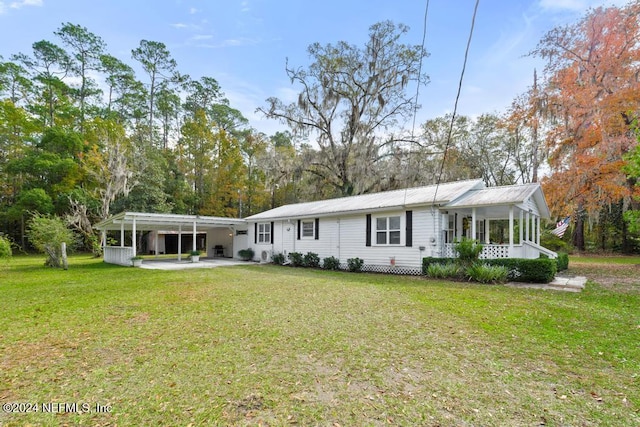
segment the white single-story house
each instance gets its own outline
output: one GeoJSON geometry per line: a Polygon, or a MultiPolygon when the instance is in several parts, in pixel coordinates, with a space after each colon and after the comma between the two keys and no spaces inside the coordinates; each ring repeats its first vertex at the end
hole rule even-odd
{"type": "MultiPolygon", "coordinates": [[[[361,258],[364,262],[363,271],[390,271],[420,274],[423,257],[455,257],[454,242],[464,237],[473,238],[485,244],[480,258],[537,258],[542,254],[554,258],[558,255],[540,245],[541,221],[551,216],[541,188],[537,183],[486,188],[482,180],[468,180],[441,184],[281,206],[243,219],[239,219],[186,215],[133,213],[125,212],[114,216],[96,225],[97,229],[119,235],[119,243],[114,246],[105,245],[105,262],[128,265],[130,258],[138,253],[137,244],[125,245],[125,231],[134,234],[141,230],[152,231],[147,250],[156,254],[166,251],[170,233],[175,233],[179,240],[184,233],[190,233],[193,251],[198,248],[198,235],[204,233],[207,253],[222,245],[222,256],[236,257],[239,249],[253,248],[257,261],[270,262],[274,254],[315,252],[321,259],[333,256],[344,266],[350,258],[361,258]]],[[[175,247],[185,248],[179,241],[175,247]]]]}
{"type": "Polygon", "coordinates": [[[280,253],[287,255],[292,252],[315,252],[321,259],[332,256],[338,258],[341,264],[346,264],[349,258],[362,258],[365,271],[393,271],[420,274],[423,257],[455,257],[453,243],[463,237],[474,238],[485,244],[480,258],[538,258],[542,253],[555,259],[556,253],[540,246],[541,220],[551,216],[539,183],[486,188],[482,180],[466,180],[457,182],[281,206],[246,218],[248,225],[248,243],[261,261],[270,261],[273,254],[280,253]]]}

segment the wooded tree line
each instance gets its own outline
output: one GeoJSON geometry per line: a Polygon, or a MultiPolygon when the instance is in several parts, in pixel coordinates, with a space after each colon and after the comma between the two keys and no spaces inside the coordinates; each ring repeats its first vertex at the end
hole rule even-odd
{"type": "Polygon", "coordinates": [[[83,237],[86,248],[99,246],[91,224],[120,211],[164,212],[243,217],[281,204],[470,178],[482,177],[488,186],[542,181],[553,215],[573,217],[575,246],[631,251],[638,231],[636,181],[640,173],[640,155],[635,134],[638,111],[638,49],[640,0],[626,6],[592,10],[577,23],[549,31],[531,54],[548,61],[539,78],[532,70],[532,86],[503,113],[487,113],[476,118],[447,116],[430,119],[413,131],[409,125],[416,108],[415,85],[429,82],[420,64],[428,55],[424,48],[401,43],[409,28],[386,21],[372,25],[365,47],[342,42],[308,47],[312,65],[302,69],[288,63],[285,72],[300,92],[297,101],[290,104],[271,97],[259,111],[288,125],[289,130],[268,136],[251,129],[242,113],[232,106],[214,77],[193,78],[183,73],[162,42],[142,40],[125,61],[109,54],[104,40],[80,25],[64,23],[51,39],[34,43],[31,51],[0,60],[0,230],[26,249],[25,231],[29,218],[37,214],[61,215],[83,237]]]}

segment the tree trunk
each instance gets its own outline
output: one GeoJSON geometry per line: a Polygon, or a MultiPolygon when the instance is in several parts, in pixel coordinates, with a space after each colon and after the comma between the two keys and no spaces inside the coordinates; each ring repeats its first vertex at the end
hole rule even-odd
{"type": "Polygon", "coordinates": [[[61,255],[62,267],[64,270],[68,270],[68,264],[67,255],[66,244],[67,243],[63,242],[61,244],[61,255]]]}
{"type": "Polygon", "coordinates": [[[584,219],[582,207],[582,204],[580,204],[577,211],[576,218],[576,224],[573,235],[573,245],[580,251],[585,251],[584,230],[584,219]]]}

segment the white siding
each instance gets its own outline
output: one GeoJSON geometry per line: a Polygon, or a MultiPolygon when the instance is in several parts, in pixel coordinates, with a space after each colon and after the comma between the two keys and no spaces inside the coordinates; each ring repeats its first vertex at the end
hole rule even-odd
{"type": "Polygon", "coordinates": [[[256,243],[254,223],[249,224],[248,245],[253,248],[256,254],[256,258],[260,259],[262,251],[267,251],[270,256],[275,253],[282,253],[287,255],[291,252],[305,253],[310,252],[317,253],[321,260],[327,257],[333,256],[339,259],[341,263],[346,264],[348,259],[357,257],[363,259],[366,265],[390,266],[391,259],[395,259],[395,266],[403,267],[421,268],[422,258],[428,256],[440,256],[440,249],[442,238],[442,230],[441,211],[432,211],[429,207],[413,211],[412,230],[412,247],[406,247],[405,223],[406,219],[405,211],[394,211],[377,214],[372,214],[372,229],[371,246],[366,246],[366,215],[362,214],[337,217],[319,218],[319,239],[298,237],[298,219],[274,221],[273,231],[274,235],[273,243],[256,243]],[[401,245],[375,245],[375,217],[380,216],[401,216],[401,245]]]}
{"type": "Polygon", "coordinates": [[[533,197],[530,197],[525,201],[524,206],[524,211],[530,210],[532,213],[538,216],[540,215],[540,212],[536,203],[533,197]]]}
{"type": "Polygon", "coordinates": [[[433,215],[430,209],[413,210],[413,216],[412,247],[405,246],[406,238],[404,230],[405,224],[405,218],[404,211],[385,213],[386,216],[402,215],[402,236],[401,245],[375,245],[375,215],[372,215],[372,246],[366,247],[366,215],[343,217],[340,222],[340,261],[346,263],[346,259],[358,257],[363,259],[366,265],[374,265],[389,266],[394,257],[396,266],[420,268],[422,264],[422,258],[426,256],[438,256],[438,243],[441,232],[441,226],[438,220],[440,215],[437,210],[433,215]]]}
{"type": "Polygon", "coordinates": [[[207,230],[207,249],[206,247],[207,256],[211,257],[215,256],[215,251],[214,247],[218,245],[223,246],[224,257],[234,257],[234,241],[233,237],[234,233],[230,228],[215,228],[207,230]]]}

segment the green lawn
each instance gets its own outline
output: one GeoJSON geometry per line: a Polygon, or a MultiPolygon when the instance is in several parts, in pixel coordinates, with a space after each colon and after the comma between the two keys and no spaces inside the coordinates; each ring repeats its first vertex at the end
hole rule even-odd
{"type": "Polygon", "coordinates": [[[73,403],[88,405],[89,413],[68,413],[59,405],[57,413],[0,414],[0,426],[37,425],[383,425],[640,425],[640,286],[606,287],[590,281],[582,294],[436,281],[420,278],[318,271],[261,265],[179,271],[155,271],[107,265],[98,260],[78,256],[71,259],[69,272],[43,268],[41,258],[19,256],[0,269],[0,402],[73,403]],[[110,406],[110,413],[97,413],[94,405],[110,406]]]}

